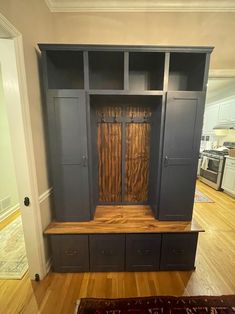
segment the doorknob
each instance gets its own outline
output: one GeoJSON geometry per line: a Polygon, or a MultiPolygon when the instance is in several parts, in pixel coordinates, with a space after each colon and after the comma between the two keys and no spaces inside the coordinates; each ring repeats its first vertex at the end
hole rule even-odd
{"type": "Polygon", "coordinates": [[[30,205],[30,201],[29,197],[25,197],[24,200],[24,205],[28,207],[30,205]]]}

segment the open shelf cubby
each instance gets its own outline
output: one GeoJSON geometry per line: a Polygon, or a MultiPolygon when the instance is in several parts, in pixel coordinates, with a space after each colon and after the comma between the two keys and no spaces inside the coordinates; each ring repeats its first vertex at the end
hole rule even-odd
{"type": "Polygon", "coordinates": [[[84,89],[84,71],[83,52],[79,51],[47,51],[47,62],[48,84],[48,89],[84,89]]]}
{"type": "Polygon", "coordinates": [[[164,71],[164,67],[165,53],[155,52],[129,52],[129,90],[163,90],[164,71]]]}
{"type": "Polygon", "coordinates": [[[124,87],[124,53],[122,52],[92,51],[94,52],[89,52],[89,79],[90,89],[104,89],[122,90],[124,87]]]}
{"type": "Polygon", "coordinates": [[[170,56],[169,82],[168,90],[177,91],[201,91],[203,88],[203,84],[205,64],[205,54],[197,53],[179,53],[171,53],[170,56]]]}

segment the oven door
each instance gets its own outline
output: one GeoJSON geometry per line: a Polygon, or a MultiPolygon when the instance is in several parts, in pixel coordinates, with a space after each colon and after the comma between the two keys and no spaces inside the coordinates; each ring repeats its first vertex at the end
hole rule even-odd
{"type": "Polygon", "coordinates": [[[206,179],[211,182],[216,183],[217,183],[218,177],[218,173],[215,172],[210,170],[205,170],[201,168],[200,171],[200,175],[201,177],[206,179]]]}
{"type": "Polygon", "coordinates": [[[211,171],[215,173],[217,173],[221,171],[220,167],[221,161],[220,159],[213,158],[209,157],[208,165],[207,170],[211,171]]]}
{"type": "Polygon", "coordinates": [[[200,176],[210,181],[210,182],[217,183],[219,173],[221,173],[221,164],[222,164],[220,159],[215,158],[211,157],[208,157],[208,160],[207,169],[200,168],[200,176]]]}

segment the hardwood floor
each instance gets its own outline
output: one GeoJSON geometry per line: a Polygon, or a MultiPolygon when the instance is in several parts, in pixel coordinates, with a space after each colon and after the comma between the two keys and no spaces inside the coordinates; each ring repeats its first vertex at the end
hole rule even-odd
{"type": "Polygon", "coordinates": [[[106,297],[111,298],[137,296],[160,295],[210,295],[235,294],[235,200],[224,193],[216,191],[198,181],[197,188],[212,199],[215,203],[195,203],[194,217],[198,222],[206,231],[205,233],[200,233],[196,263],[197,269],[193,272],[150,272],[146,273],[142,272],[124,273],[85,273],[67,274],[49,273],[45,279],[38,283],[30,281],[27,274],[21,281],[5,280],[0,280],[0,313],[27,313],[31,314],[38,313],[48,314],[55,313],[73,313],[76,299],[87,296],[92,297],[106,297]]]}
{"type": "Polygon", "coordinates": [[[19,209],[17,210],[8,217],[2,221],[0,223],[0,231],[6,226],[16,219],[20,214],[20,210],[19,209]]]}

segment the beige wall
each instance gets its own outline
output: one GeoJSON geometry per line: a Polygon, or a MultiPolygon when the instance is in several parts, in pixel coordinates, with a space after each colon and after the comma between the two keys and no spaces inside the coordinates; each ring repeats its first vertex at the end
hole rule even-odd
{"type": "Polygon", "coordinates": [[[66,43],[95,43],[118,44],[145,44],[168,45],[198,45],[215,46],[211,66],[214,69],[226,69],[235,68],[235,13],[53,13],[55,25],[56,41],[66,43]]]}
{"type": "Polygon", "coordinates": [[[13,211],[19,208],[19,202],[17,186],[16,179],[15,168],[14,164],[9,127],[4,94],[2,77],[1,68],[1,63],[0,65],[0,153],[0,172],[1,176],[0,183],[0,201],[6,198],[10,197],[10,202],[9,207],[3,208],[2,209],[0,205],[0,221],[8,215],[13,211]]]}
{"type": "Polygon", "coordinates": [[[2,0],[0,3],[0,11],[16,28],[22,34],[23,38],[26,72],[29,98],[30,108],[30,112],[32,127],[34,147],[38,180],[39,194],[42,194],[48,187],[48,181],[47,174],[45,170],[46,159],[45,154],[44,139],[42,119],[42,111],[40,87],[39,80],[38,62],[35,49],[38,42],[53,42],[54,34],[53,22],[49,11],[44,1],[42,0],[2,0]]]}
{"type": "Polygon", "coordinates": [[[131,44],[181,45],[211,45],[215,47],[212,57],[211,68],[216,69],[228,69],[235,68],[235,13],[50,13],[44,1],[45,0],[6,0],[0,2],[0,11],[23,35],[24,48],[30,107],[33,136],[38,180],[39,194],[43,193],[49,186],[47,175],[45,169],[46,162],[42,118],[42,112],[37,59],[35,51],[38,42],[81,43],[131,44]]]}

